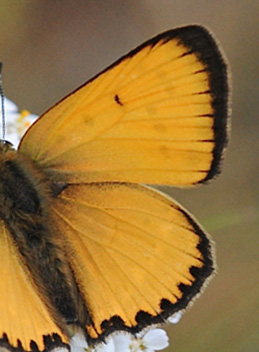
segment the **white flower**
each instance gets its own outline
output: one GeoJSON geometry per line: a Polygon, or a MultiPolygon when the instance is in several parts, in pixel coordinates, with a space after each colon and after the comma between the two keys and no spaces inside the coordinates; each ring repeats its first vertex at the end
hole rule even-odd
{"type": "MultiPolygon", "coordinates": [[[[16,113],[18,112],[18,108],[17,108],[16,104],[9,99],[5,97],[4,100],[5,111],[9,113],[16,113]]],[[[2,112],[2,103],[0,107],[0,112],[2,112]]]]}
{"type": "MultiPolygon", "coordinates": [[[[28,111],[24,110],[20,113],[16,105],[12,101],[7,98],[4,98],[5,110],[5,122],[6,134],[5,139],[9,141],[13,144],[16,149],[21,138],[28,128],[37,118],[37,116],[28,112],[28,111]]],[[[0,106],[0,114],[2,114],[2,109],[0,106]]]]}
{"type": "Polygon", "coordinates": [[[51,352],[69,352],[69,350],[67,348],[63,347],[56,347],[52,349],[51,348],[51,352]]]}
{"type": "Polygon", "coordinates": [[[115,352],[114,342],[112,338],[109,339],[106,343],[102,343],[95,346],[89,346],[86,340],[82,334],[78,333],[76,333],[70,340],[70,346],[71,352],[115,352]]]}
{"type": "Polygon", "coordinates": [[[89,347],[83,335],[79,333],[76,333],[70,340],[70,346],[71,352],[83,352],[87,351],[88,347],[89,347]]]}
{"type": "Polygon", "coordinates": [[[142,337],[134,338],[133,336],[120,334],[113,337],[115,346],[115,352],[152,352],[159,351],[169,346],[169,339],[165,331],[161,329],[150,329],[142,337]]]}
{"type": "Polygon", "coordinates": [[[142,337],[143,345],[146,349],[145,351],[148,352],[158,351],[164,349],[169,346],[169,339],[166,333],[163,329],[151,329],[142,337]]]}
{"type": "Polygon", "coordinates": [[[111,338],[106,342],[108,343],[103,343],[99,345],[97,345],[95,349],[92,351],[97,352],[115,352],[115,348],[113,339],[111,338]]]}
{"type": "Polygon", "coordinates": [[[182,317],[183,313],[182,312],[178,312],[176,313],[172,316],[168,318],[168,322],[172,324],[175,324],[179,322],[182,317]]]}
{"type": "Polygon", "coordinates": [[[134,338],[133,336],[125,333],[119,333],[113,336],[113,337],[115,348],[115,352],[129,352],[133,351],[130,349],[130,347],[134,338]]]}

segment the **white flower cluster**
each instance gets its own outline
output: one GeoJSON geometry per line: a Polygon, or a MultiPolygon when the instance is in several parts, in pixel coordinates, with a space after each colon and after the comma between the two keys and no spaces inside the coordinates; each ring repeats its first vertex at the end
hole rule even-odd
{"type": "Polygon", "coordinates": [[[107,343],[100,344],[95,347],[88,346],[84,338],[80,334],[76,334],[70,341],[71,352],[145,352],[152,352],[159,351],[169,346],[169,339],[165,331],[157,328],[158,329],[150,329],[145,334],[141,334],[137,337],[122,332],[115,334],[107,340],[107,343]]]}
{"type": "MultiPolygon", "coordinates": [[[[73,336],[70,341],[70,346],[71,352],[153,352],[162,350],[169,346],[169,340],[168,336],[164,330],[159,328],[152,328],[142,333],[139,334],[135,337],[127,333],[119,332],[106,340],[108,342],[93,346],[89,346],[83,336],[78,333],[73,336]]],[[[9,142],[10,141],[16,149],[22,136],[30,125],[32,123],[37,119],[37,116],[26,111],[19,112],[18,108],[13,102],[6,98],[5,97],[6,138],[9,142]]],[[[179,312],[168,319],[168,322],[174,324],[178,323],[183,313],[179,312]]],[[[52,352],[67,352],[66,348],[57,347],[52,350],[52,352]]],[[[2,114],[1,107],[0,108],[0,114],[2,114]]]]}

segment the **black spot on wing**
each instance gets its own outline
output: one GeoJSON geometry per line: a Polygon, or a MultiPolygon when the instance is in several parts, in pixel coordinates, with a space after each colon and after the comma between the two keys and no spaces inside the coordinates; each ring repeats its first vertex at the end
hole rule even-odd
{"type": "Polygon", "coordinates": [[[44,336],[44,340],[45,348],[44,352],[50,352],[54,350],[56,348],[63,348],[65,349],[69,352],[70,350],[70,349],[68,345],[62,342],[61,337],[57,334],[54,334],[50,335],[44,336]]]}
{"type": "Polygon", "coordinates": [[[118,95],[116,94],[114,97],[115,102],[116,102],[118,105],[123,106],[123,104],[120,99],[118,95]]]}

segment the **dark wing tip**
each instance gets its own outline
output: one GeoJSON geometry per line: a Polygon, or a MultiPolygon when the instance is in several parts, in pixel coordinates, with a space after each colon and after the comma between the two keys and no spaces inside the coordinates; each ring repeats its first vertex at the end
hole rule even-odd
{"type": "Polygon", "coordinates": [[[213,151],[213,158],[210,169],[205,173],[205,177],[197,183],[204,183],[211,179],[220,172],[221,160],[228,141],[228,129],[227,129],[229,110],[229,94],[228,71],[226,61],[216,41],[207,29],[199,25],[188,25],[190,26],[181,27],[164,32],[145,42],[136,48],[116,62],[112,66],[119,64],[120,62],[128,57],[132,57],[146,46],[154,46],[159,42],[167,42],[174,39],[178,39],[188,50],[186,54],[191,53],[195,53],[199,59],[205,66],[208,73],[210,90],[209,90],[212,100],[213,113],[212,117],[214,121],[213,128],[215,145],[213,151]]]}
{"type": "Polygon", "coordinates": [[[179,32],[178,36],[183,44],[190,48],[191,51],[195,53],[206,67],[209,77],[210,93],[212,97],[213,116],[214,122],[213,126],[215,145],[213,152],[213,160],[210,169],[202,180],[197,183],[203,183],[211,179],[220,172],[221,160],[228,141],[228,131],[227,127],[229,111],[229,92],[228,71],[226,62],[222,53],[217,43],[210,33],[204,28],[197,25],[192,26],[184,27],[177,29],[179,32]]]}

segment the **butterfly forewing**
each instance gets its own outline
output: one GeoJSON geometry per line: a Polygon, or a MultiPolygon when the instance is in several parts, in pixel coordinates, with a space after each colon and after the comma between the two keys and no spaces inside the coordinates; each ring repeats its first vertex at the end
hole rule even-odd
{"type": "Polygon", "coordinates": [[[137,182],[159,184],[170,184],[188,186],[211,178],[217,171],[220,158],[226,140],[225,123],[227,113],[226,98],[227,90],[226,67],[214,41],[205,29],[195,26],[167,32],[147,42],[130,53],[44,114],[25,136],[20,145],[20,152],[29,156],[45,168],[63,177],[68,182],[76,183],[107,182],[137,182]]]}

